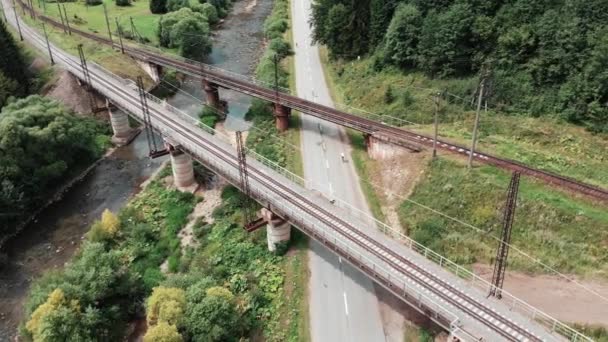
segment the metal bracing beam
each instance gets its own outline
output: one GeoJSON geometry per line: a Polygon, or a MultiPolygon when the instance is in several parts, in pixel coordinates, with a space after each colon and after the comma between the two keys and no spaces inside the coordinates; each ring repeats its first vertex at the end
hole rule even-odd
{"type": "Polygon", "coordinates": [[[507,191],[507,199],[504,210],[502,234],[498,247],[494,268],[492,280],[492,284],[489,295],[495,296],[500,299],[502,296],[502,289],[504,281],[507,264],[511,235],[515,212],[520,178],[520,172],[514,172],[511,179],[509,187],[507,191]]]}

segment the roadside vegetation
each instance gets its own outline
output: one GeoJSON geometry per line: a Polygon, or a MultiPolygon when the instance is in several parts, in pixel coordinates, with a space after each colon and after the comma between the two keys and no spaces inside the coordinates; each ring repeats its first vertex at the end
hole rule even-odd
{"type": "Polygon", "coordinates": [[[606,43],[602,18],[608,16],[605,6],[584,1],[535,2],[519,1],[507,4],[481,4],[471,1],[424,2],[420,1],[361,1],[354,5],[345,5],[333,0],[322,0],[314,6],[315,39],[327,45],[330,68],[346,104],[386,116],[382,121],[391,122],[389,116],[413,122],[410,128],[431,133],[434,113],[433,95],[446,91],[440,105],[440,135],[459,143],[469,143],[474,119],[474,108],[481,70],[486,64],[491,72],[486,89],[489,111],[482,114],[480,129],[480,149],[505,157],[520,160],[534,166],[602,186],[608,185],[607,165],[604,151],[608,148],[608,138],[604,132],[608,109],[605,104],[608,93],[603,73],[593,68],[606,68],[606,43]],[[562,38],[558,39],[550,32],[558,32],[562,38]]]}
{"type": "MultiPolygon", "coordinates": [[[[589,40],[581,51],[577,64],[566,74],[545,83],[523,83],[529,97],[517,105],[502,101],[509,72],[513,75],[547,73],[551,69],[541,60],[554,58],[560,44],[545,36],[528,36],[535,44],[520,59],[508,61],[508,56],[497,50],[512,32],[508,26],[492,26],[485,43],[498,39],[498,44],[481,45],[480,51],[472,51],[471,31],[477,26],[449,26],[463,17],[473,16],[472,23],[491,22],[510,14],[510,27],[530,28],[541,23],[530,22],[567,9],[573,11],[561,19],[559,25],[585,18],[591,12],[581,12],[579,1],[541,3],[530,5],[526,16],[518,15],[525,7],[522,1],[491,9],[465,1],[434,3],[414,1],[393,2],[393,6],[377,7],[377,1],[352,7],[325,0],[318,2],[314,10],[316,23],[325,22],[324,28],[316,30],[317,39],[328,45],[322,57],[335,101],[387,116],[380,120],[390,122],[391,117],[414,122],[407,127],[427,133],[431,133],[434,108],[433,96],[445,89],[454,96],[443,97],[440,102],[440,136],[468,145],[473,124],[474,112],[470,105],[479,82],[478,74],[486,59],[500,55],[501,61],[494,59],[493,87],[489,93],[489,110],[483,112],[480,127],[480,144],[482,149],[541,168],[605,187],[608,182],[606,151],[608,142],[601,123],[590,118],[580,121],[567,117],[573,112],[556,94],[562,94],[587,66],[598,62],[594,51],[604,46],[595,40],[589,40]],[[448,60],[434,59],[421,50],[418,38],[441,29],[445,25],[455,34],[438,36],[450,43],[465,45],[469,58],[451,59],[453,54],[444,54],[448,60]],[[344,17],[356,18],[344,25],[371,24],[369,36],[354,27],[348,30],[351,39],[333,40],[330,21],[344,17]],[[530,107],[520,105],[538,101],[542,106],[530,107]],[[461,12],[463,6],[472,9],[468,14],[461,12]],[[424,30],[414,34],[409,30],[424,30]],[[410,24],[416,19],[420,25],[410,24]]],[[[481,233],[434,214],[405,200],[398,209],[399,221],[407,233],[416,240],[465,265],[493,263],[497,242],[492,237],[499,236],[505,192],[510,176],[507,172],[490,166],[480,166],[468,171],[460,158],[440,154],[439,160],[431,163],[424,162],[425,171],[409,198],[481,228],[481,233]]],[[[514,245],[562,272],[588,278],[606,279],[606,249],[602,235],[608,226],[608,218],[603,205],[557,189],[535,180],[526,178],[522,181],[512,240],[514,245]]],[[[353,156],[364,184],[381,184],[370,172],[370,162],[357,134],[351,136],[355,149],[353,156]]],[[[532,273],[547,272],[514,251],[510,256],[509,269],[532,273]]],[[[380,207],[386,199],[384,192],[365,191],[371,206],[380,207]]],[[[585,27],[590,37],[601,29],[599,22],[590,19],[585,27]]],[[[593,105],[591,101],[577,109],[580,115],[593,105]]],[[[449,44],[441,48],[449,52],[449,44]]],[[[600,17],[606,12],[598,9],[600,17]]]]}
{"type": "MultiPolygon", "coordinates": [[[[253,127],[249,132],[246,143],[258,153],[297,174],[303,174],[299,148],[300,144],[299,131],[300,121],[296,113],[290,116],[289,125],[290,129],[282,133],[278,132],[275,126],[275,120],[271,103],[255,98],[245,118],[253,121],[253,127]]],[[[264,24],[264,33],[268,43],[267,47],[256,69],[256,78],[265,83],[270,87],[274,87],[275,81],[275,57],[278,64],[277,73],[278,86],[284,89],[288,89],[293,85],[292,80],[295,75],[290,74],[288,58],[293,54],[288,32],[290,20],[289,15],[289,0],[275,0],[272,13],[266,20],[264,24]]]]}

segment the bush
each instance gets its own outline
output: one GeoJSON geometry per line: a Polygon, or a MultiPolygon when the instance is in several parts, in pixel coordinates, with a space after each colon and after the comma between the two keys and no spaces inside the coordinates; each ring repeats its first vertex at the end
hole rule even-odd
{"type": "Polygon", "coordinates": [[[162,14],[167,13],[168,9],[167,8],[167,0],[150,0],[150,4],[149,5],[151,13],[156,14],[162,14]]]}
{"type": "Polygon", "coordinates": [[[281,38],[273,38],[270,43],[269,48],[276,53],[279,59],[282,59],[292,54],[294,52],[292,52],[290,44],[281,38]]]}
{"type": "Polygon", "coordinates": [[[101,4],[104,2],[101,0],[86,0],[85,3],[90,6],[96,6],[101,4]]]}
{"type": "Polygon", "coordinates": [[[122,7],[126,6],[130,6],[131,4],[131,0],[116,0],[116,5],[118,6],[122,6],[122,7]]]}

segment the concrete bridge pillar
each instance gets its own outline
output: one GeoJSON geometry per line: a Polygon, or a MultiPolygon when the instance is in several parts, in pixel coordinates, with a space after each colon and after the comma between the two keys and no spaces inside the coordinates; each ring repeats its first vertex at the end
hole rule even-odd
{"type": "Polygon", "coordinates": [[[283,132],[288,129],[289,125],[289,117],[291,113],[291,108],[285,106],[277,103],[275,103],[274,106],[274,114],[276,121],[276,127],[279,132],[283,132]]]}
{"type": "Polygon", "coordinates": [[[192,158],[187,154],[179,150],[171,148],[170,155],[173,175],[174,179],[174,183],[178,190],[186,192],[194,192],[198,186],[194,178],[194,174],[192,158]]]}
{"type": "Polygon", "coordinates": [[[402,155],[408,152],[406,148],[392,144],[377,138],[373,135],[369,134],[365,134],[364,136],[368,154],[371,159],[378,160],[389,159],[396,156],[402,155]]]}
{"type": "Polygon", "coordinates": [[[203,89],[206,95],[207,104],[213,108],[222,111],[222,103],[219,96],[219,89],[218,85],[209,81],[203,79],[202,82],[203,89]]]}
{"type": "Polygon", "coordinates": [[[108,101],[106,99],[106,107],[108,111],[110,119],[111,126],[114,134],[111,139],[113,143],[119,146],[127,145],[134,136],[134,132],[130,127],[128,115],[124,112],[120,111],[108,101]]]}
{"type": "Polygon", "coordinates": [[[268,250],[272,252],[276,251],[276,244],[282,242],[289,241],[291,233],[291,227],[290,223],[284,220],[276,215],[266,208],[262,208],[261,213],[263,218],[268,222],[267,227],[267,236],[268,250]]]}

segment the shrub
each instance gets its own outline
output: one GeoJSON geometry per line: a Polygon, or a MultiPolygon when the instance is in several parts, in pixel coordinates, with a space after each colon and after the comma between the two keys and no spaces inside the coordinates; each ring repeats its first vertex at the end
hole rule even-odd
{"type": "Polygon", "coordinates": [[[182,342],[183,340],[182,336],[179,333],[176,326],[163,321],[162,321],[148,329],[143,339],[144,342],[182,342]]]}
{"type": "Polygon", "coordinates": [[[292,52],[290,44],[281,38],[276,38],[272,39],[269,46],[271,50],[273,50],[277,54],[280,59],[284,58],[287,56],[292,54],[294,52],[292,52]]]}
{"type": "Polygon", "coordinates": [[[153,289],[152,295],[148,298],[146,308],[147,321],[149,325],[155,325],[161,321],[167,322],[167,323],[179,326],[182,322],[184,315],[184,311],[186,304],[186,299],[184,290],[177,288],[157,287],[153,289]]]}
{"type": "Polygon", "coordinates": [[[162,14],[167,13],[168,9],[167,8],[167,0],[150,0],[150,4],[149,5],[151,13],[158,14],[162,14]]]}
{"type": "Polygon", "coordinates": [[[126,6],[130,6],[131,4],[131,0],[116,0],[116,5],[118,6],[122,6],[122,7],[126,6]]]}

